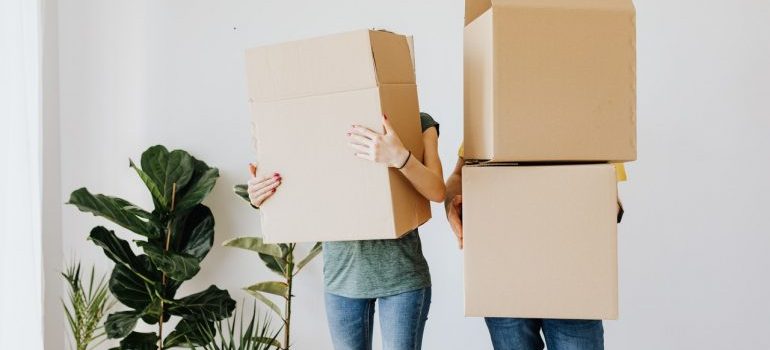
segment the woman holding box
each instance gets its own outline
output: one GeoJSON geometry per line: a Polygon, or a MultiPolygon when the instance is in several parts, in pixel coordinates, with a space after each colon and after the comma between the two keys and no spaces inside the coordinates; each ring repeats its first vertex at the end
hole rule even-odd
{"type": "MultiPolygon", "coordinates": [[[[367,350],[372,348],[373,321],[375,302],[379,304],[380,319],[383,347],[387,350],[412,350],[421,348],[422,338],[431,300],[431,283],[428,265],[422,253],[420,238],[416,228],[398,239],[336,242],[323,242],[324,263],[325,299],[328,324],[335,350],[367,350]]],[[[347,132],[353,156],[398,169],[426,199],[436,202],[443,202],[445,198],[445,188],[438,148],[439,124],[428,114],[420,113],[423,135],[424,161],[420,162],[403,145],[387,119],[383,116],[384,133],[380,133],[354,124],[347,132]]],[[[252,205],[257,207],[274,195],[281,184],[281,174],[277,173],[256,177],[256,166],[250,165],[251,178],[247,184],[252,205]]]]}

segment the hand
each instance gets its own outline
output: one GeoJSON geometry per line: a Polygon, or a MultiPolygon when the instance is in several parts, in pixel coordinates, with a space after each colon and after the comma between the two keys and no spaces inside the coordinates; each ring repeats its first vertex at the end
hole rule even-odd
{"type": "Polygon", "coordinates": [[[456,195],[452,200],[448,208],[447,217],[451,227],[458,241],[459,247],[461,249],[463,249],[463,241],[462,206],[462,195],[456,195]]]}
{"type": "Polygon", "coordinates": [[[349,142],[350,146],[355,150],[355,156],[396,168],[401,167],[408,160],[409,152],[403,145],[400,139],[388,120],[387,116],[383,116],[383,125],[385,130],[385,134],[381,134],[359,125],[353,125],[348,132],[349,142]]]}
{"type": "Polygon", "coordinates": [[[275,173],[261,176],[258,178],[256,175],[257,169],[256,165],[252,163],[249,167],[250,178],[248,182],[248,193],[251,204],[256,207],[260,207],[262,203],[275,193],[278,187],[281,183],[281,177],[279,173],[275,173]]]}

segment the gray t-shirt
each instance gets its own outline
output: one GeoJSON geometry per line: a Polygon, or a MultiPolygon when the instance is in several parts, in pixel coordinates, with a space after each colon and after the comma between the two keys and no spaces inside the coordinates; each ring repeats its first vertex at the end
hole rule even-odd
{"type": "MultiPolygon", "coordinates": [[[[355,241],[323,242],[324,278],[326,292],[350,298],[375,298],[393,295],[428,287],[431,285],[429,269],[422,252],[419,230],[415,229],[398,239],[355,241]]],[[[434,126],[438,132],[439,125],[428,113],[420,113],[423,132],[434,126]]]]}

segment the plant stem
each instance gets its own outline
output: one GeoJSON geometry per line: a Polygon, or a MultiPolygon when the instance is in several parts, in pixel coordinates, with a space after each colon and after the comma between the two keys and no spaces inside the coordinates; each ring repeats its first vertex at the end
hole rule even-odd
{"type": "Polygon", "coordinates": [[[285,308],[284,329],[284,350],[288,350],[290,346],[290,333],[291,311],[292,298],[293,276],[294,272],[293,271],[294,266],[293,259],[293,251],[296,244],[290,244],[289,248],[289,252],[286,259],[287,263],[285,271],[286,275],[285,274],[286,281],[288,288],[288,294],[286,300],[285,308]]]}
{"type": "MultiPolygon", "coordinates": [[[[160,305],[159,327],[158,334],[158,350],[162,350],[163,338],[163,326],[164,306],[164,302],[161,298],[160,305]]],[[[164,249],[164,255],[169,250],[170,246],[170,240],[172,232],[172,223],[173,219],[169,219],[167,226],[164,249]]],[[[170,212],[173,213],[175,205],[176,181],[172,185],[172,189],[171,208],[170,212]]],[[[162,276],[163,295],[165,299],[165,292],[167,284],[167,277],[164,272],[162,276]]]]}

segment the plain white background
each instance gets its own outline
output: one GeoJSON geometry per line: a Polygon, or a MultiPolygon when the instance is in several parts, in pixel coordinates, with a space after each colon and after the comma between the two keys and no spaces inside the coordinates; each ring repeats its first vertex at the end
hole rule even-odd
{"type": "MultiPolygon", "coordinates": [[[[627,211],[619,236],[621,320],[606,322],[607,349],[770,349],[770,224],[767,219],[770,202],[770,116],[765,105],[770,93],[770,3],[764,0],[699,1],[693,0],[638,0],[638,161],[628,166],[630,181],[620,187],[627,211]]],[[[257,215],[230,192],[233,184],[245,182],[247,163],[253,160],[243,58],[245,47],[369,27],[380,27],[414,35],[421,108],[441,122],[440,150],[446,173],[453,167],[461,137],[463,1],[288,1],[266,0],[216,1],[100,1],[70,0],[58,2],[58,14],[46,22],[58,26],[58,73],[47,78],[59,82],[59,121],[60,149],[48,147],[49,158],[60,161],[61,185],[52,197],[64,203],[70,192],[83,185],[96,192],[120,195],[145,207],[152,203],[138,178],[128,167],[128,156],[137,159],[146,147],[159,143],[186,150],[219,168],[222,176],[208,201],[217,219],[217,245],[205,262],[201,273],[181,290],[181,296],[214,283],[230,290],[236,300],[252,301],[239,288],[271,277],[254,254],[217,246],[234,235],[259,234],[257,215]]],[[[462,258],[439,206],[433,206],[434,219],[420,230],[432,273],[434,296],[424,343],[424,349],[491,349],[483,320],[462,317],[462,258]]],[[[297,281],[293,336],[296,349],[331,350],[323,306],[320,258],[297,281]]],[[[105,222],[64,205],[61,209],[61,247],[47,254],[62,254],[61,259],[48,259],[47,274],[62,267],[56,261],[75,256],[106,271],[111,265],[86,237],[91,227],[105,222]]],[[[60,347],[64,322],[54,302],[47,305],[47,343],[52,350],[60,347]]],[[[45,240],[58,245],[58,238],[51,236],[45,240]]],[[[323,186],[323,172],[319,170],[319,186],[323,186]]],[[[56,210],[47,220],[59,220],[56,210]]]]}

